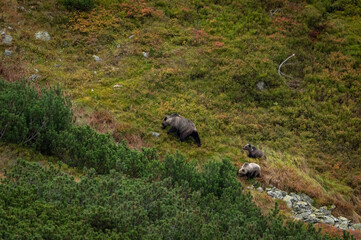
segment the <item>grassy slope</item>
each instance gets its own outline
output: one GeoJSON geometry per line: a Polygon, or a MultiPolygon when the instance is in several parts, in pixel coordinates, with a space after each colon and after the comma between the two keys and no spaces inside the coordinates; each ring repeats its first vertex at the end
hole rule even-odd
{"type": "Polygon", "coordinates": [[[0,63],[0,73],[8,79],[34,74],[37,68],[42,78],[37,80],[40,85],[60,83],[68,92],[83,116],[79,122],[89,122],[100,131],[111,131],[116,139],[125,138],[134,146],[156,146],[161,156],[179,150],[190,158],[197,158],[201,164],[208,159],[230,158],[238,165],[248,159],[240,148],[248,142],[256,144],[267,153],[267,162],[262,162],[264,173],[262,181],[298,191],[303,191],[319,199],[320,204],[336,203],[338,212],[360,221],[360,175],[361,109],[360,54],[361,32],[357,25],[360,21],[360,6],[343,4],[313,3],[280,1],[236,1],[225,4],[208,1],[184,1],[177,3],[170,1],[99,1],[95,10],[88,13],[67,12],[53,0],[39,1],[22,1],[6,0],[1,3],[0,27],[14,27],[6,32],[14,36],[14,44],[6,49],[13,49],[13,56],[0,63]],[[191,140],[181,143],[161,130],[160,123],[164,114],[176,112],[195,121],[204,145],[198,149],[191,140]],[[34,32],[45,29],[52,37],[51,41],[45,43],[34,40],[34,32]],[[281,78],[277,72],[278,65],[293,53],[297,54],[281,70],[294,78],[281,78]],[[257,89],[256,84],[261,81],[265,82],[266,90],[262,92],[257,89]],[[97,63],[92,58],[93,54],[100,56],[104,62],[97,63]],[[150,131],[161,132],[159,139],[152,137],[150,131]],[[282,9],[271,17],[269,10],[282,9]],[[143,58],[142,51],[149,53],[149,58],[143,58]],[[112,88],[116,84],[121,84],[122,88],[112,88]],[[25,11],[17,8],[24,5],[25,11]]]}

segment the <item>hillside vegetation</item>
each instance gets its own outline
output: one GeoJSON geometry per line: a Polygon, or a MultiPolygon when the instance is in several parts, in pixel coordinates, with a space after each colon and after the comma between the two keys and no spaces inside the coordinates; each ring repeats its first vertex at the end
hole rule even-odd
{"type": "MultiPolygon", "coordinates": [[[[309,194],[321,204],[336,204],[336,213],[361,221],[361,81],[360,77],[361,51],[361,5],[359,1],[339,0],[288,1],[284,0],[258,1],[197,0],[173,1],[98,0],[81,11],[67,1],[3,0],[0,4],[0,27],[14,38],[11,46],[0,46],[1,52],[8,48],[13,52],[11,57],[3,56],[0,66],[0,74],[7,81],[14,81],[35,74],[39,75],[35,81],[37,86],[61,86],[72,99],[78,125],[89,124],[101,133],[109,132],[115,141],[126,140],[131,147],[137,148],[154,146],[161,159],[178,150],[199,166],[226,158],[237,166],[248,160],[241,148],[249,142],[256,145],[267,154],[267,162],[255,161],[262,165],[263,172],[262,183],[309,194]],[[202,148],[197,148],[192,139],[183,143],[160,129],[163,116],[175,112],[191,119],[196,125],[202,141],[202,148]],[[51,41],[43,42],[35,39],[34,33],[41,30],[50,32],[51,41]],[[287,77],[278,75],[279,64],[295,53],[280,69],[287,77]],[[153,137],[150,132],[161,132],[160,138],[153,137]],[[103,61],[96,62],[93,55],[99,56],[103,61]],[[264,90],[258,89],[263,84],[264,90]]],[[[12,134],[6,141],[28,144],[45,153],[60,156],[67,152],[74,167],[100,167],[83,161],[89,158],[94,162],[99,161],[95,153],[110,137],[97,134],[88,127],[68,127],[72,124],[68,115],[64,120],[64,125],[50,125],[54,132],[46,140],[42,134],[34,136],[31,127],[16,140],[12,134]],[[85,133],[90,144],[98,143],[90,153],[77,151],[80,146],[67,142],[85,133]],[[66,129],[68,134],[56,134],[66,129]]],[[[106,173],[115,168],[118,151],[111,145],[112,152],[98,152],[102,168],[97,168],[99,173],[106,173]]],[[[127,151],[139,152],[120,144],[127,151]]],[[[30,116],[38,114],[36,109],[29,112],[30,116]]]]}
{"type": "MultiPolygon", "coordinates": [[[[106,135],[98,133],[88,127],[74,126],[71,121],[69,103],[62,98],[60,89],[41,90],[41,95],[37,95],[35,89],[23,83],[11,83],[1,80],[1,105],[5,106],[1,121],[2,142],[11,143],[10,147],[1,146],[2,153],[5,157],[13,144],[21,144],[52,155],[54,160],[61,159],[55,167],[52,163],[43,164],[42,155],[24,149],[33,156],[30,161],[18,160],[5,170],[0,186],[0,223],[2,239],[85,239],[165,239],[277,239],[281,238],[300,239],[332,239],[312,226],[301,223],[287,222],[279,215],[277,205],[269,215],[262,215],[260,210],[253,202],[250,194],[243,192],[243,188],[235,176],[235,169],[229,160],[207,162],[199,172],[194,162],[188,162],[182,154],[168,155],[160,162],[155,149],[130,150],[125,143],[117,145],[106,135]],[[51,118],[45,110],[50,108],[54,110],[51,118]],[[50,144],[42,145],[44,139],[49,139],[50,144]],[[80,178],[68,175],[71,171],[73,175],[81,174],[80,178]],[[36,110],[44,114],[31,115],[36,110]],[[69,168],[68,166],[76,167],[78,171],[69,168]]],[[[343,239],[355,239],[347,232],[343,232],[343,239]]],[[[22,155],[29,159],[29,155],[22,155]]]]}

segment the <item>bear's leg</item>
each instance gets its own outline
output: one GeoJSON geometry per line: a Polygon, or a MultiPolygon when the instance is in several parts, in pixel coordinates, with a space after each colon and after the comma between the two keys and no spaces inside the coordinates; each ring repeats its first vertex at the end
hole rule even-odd
{"type": "Polygon", "coordinates": [[[180,141],[182,142],[188,137],[187,132],[184,132],[180,133],[180,141]]]}
{"type": "Polygon", "coordinates": [[[166,132],[169,134],[173,132],[176,132],[178,130],[174,127],[172,127],[166,132]]]}

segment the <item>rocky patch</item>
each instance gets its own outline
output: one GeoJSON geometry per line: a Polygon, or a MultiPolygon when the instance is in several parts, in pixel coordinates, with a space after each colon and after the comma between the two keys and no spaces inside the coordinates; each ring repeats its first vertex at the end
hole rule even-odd
{"type": "Polygon", "coordinates": [[[329,224],[341,229],[346,230],[346,229],[355,230],[355,229],[360,230],[361,228],[361,223],[353,224],[352,225],[351,221],[344,217],[334,217],[331,212],[337,206],[333,205],[329,207],[323,206],[319,208],[314,207],[312,198],[307,195],[303,193],[297,194],[292,192],[288,193],[274,187],[266,188],[266,194],[276,199],[280,199],[286,202],[287,206],[292,210],[293,216],[294,218],[311,224],[320,223],[329,224]]]}

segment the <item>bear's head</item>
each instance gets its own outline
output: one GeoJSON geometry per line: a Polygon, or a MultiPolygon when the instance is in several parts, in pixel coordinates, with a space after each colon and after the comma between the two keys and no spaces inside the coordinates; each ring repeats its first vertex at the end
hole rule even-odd
{"type": "Polygon", "coordinates": [[[254,147],[249,143],[243,147],[243,151],[244,150],[252,151],[254,147]]]}
{"type": "Polygon", "coordinates": [[[249,163],[245,162],[247,163],[244,163],[241,167],[238,172],[239,175],[246,175],[248,173],[248,169],[249,163]]]}

